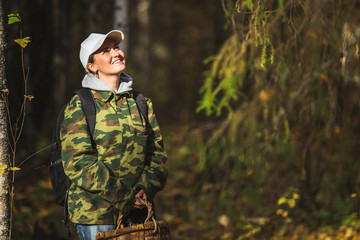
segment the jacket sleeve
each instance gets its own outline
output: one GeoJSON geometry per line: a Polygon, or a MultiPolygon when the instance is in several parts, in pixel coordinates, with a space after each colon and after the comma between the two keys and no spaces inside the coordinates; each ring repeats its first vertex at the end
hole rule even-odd
{"type": "Polygon", "coordinates": [[[71,181],[77,186],[102,198],[119,208],[125,207],[123,205],[129,205],[128,201],[124,201],[124,199],[131,199],[136,191],[129,189],[111,174],[110,170],[106,167],[102,161],[98,161],[97,152],[92,146],[91,138],[85,116],[81,106],[81,102],[79,97],[76,94],[71,100],[65,110],[64,119],[62,123],[60,135],[62,147],[62,158],[65,172],[71,181]]]}
{"type": "Polygon", "coordinates": [[[168,173],[165,167],[165,163],[167,159],[167,156],[163,145],[163,141],[159,126],[154,113],[153,106],[151,100],[147,99],[148,107],[148,118],[149,122],[147,126],[148,139],[146,149],[146,165],[142,173],[140,180],[136,185],[136,190],[143,189],[148,199],[152,201],[158,191],[162,190],[164,187],[167,179],[168,173]]]}

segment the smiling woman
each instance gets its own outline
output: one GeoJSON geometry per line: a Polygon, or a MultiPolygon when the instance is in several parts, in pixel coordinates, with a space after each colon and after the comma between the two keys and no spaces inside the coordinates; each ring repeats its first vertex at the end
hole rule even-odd
{"type": "Polygon", "coordinates": [[[89,57],[89,61],[87,64],[87,68],[93,73],[102,81],[111,86],[114,91],[118,91],[117,90],[119,86],[120,75],[125,69],[125,56],[123,51],[118,47],[119,43],[115,42],[113,39],[107,38],[99,49],[89,57]]]}
{"type": "Polygon", "coordinates": [[[90,134],[79,96],[75,95],[70,101],[65,110],[60,134],[62,149],[62,158],[65,172],[72,183],[68,191],[67,205],[70,220],[76,225],[80,240],[86,240],[95,239],[96,232],[116,229],[116,220],[121,216],[125,226],[143,223],[147,215],[147,211],[136,199],[141,199],[152,202],[157,192],[163,189],[167,178],[167,171],[164,165],[167,158],[162,142],[162,136],[153,109],[151,99],[146,99],[147,109],[147,116],[141,114],[134,98],[135,94],[132,88],[132,78],[123,71],[126,69],[124,52],[120,50],[119,45],[124,37],[122,32],[115,30],[105,35],[92,33],[81,45],[80,56],[81,62],[87,73],[83,79],[82,86],[91,90],[95,101],[96,108],[95,133],[90,134]]]}

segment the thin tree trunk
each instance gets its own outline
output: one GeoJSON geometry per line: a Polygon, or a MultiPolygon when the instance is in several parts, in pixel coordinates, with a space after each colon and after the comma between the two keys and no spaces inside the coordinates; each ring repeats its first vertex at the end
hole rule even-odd
{"type": "Polygon", "coordinates": [[[56,109],[60,109],[63,104],[66,93],[67,87],[67,79],[68,69],[67,65],[68,63],[66,58],[67,56],[67,50],[66,48],[68,39],[68,35],[66,17],[65,11],[67,6],[67,0],[53,0],[53,9],[54,35],[53,44],[54,48],[53,65],[53,72],[56,83],[53,90],[55,102],[56,109]]]}
{"type": "Polygon", "coordinates": [[[138,46],[133,50],[135,59],[141,59],[141,63],[138,70],[140,73],[141,78],[140,81],[143,89],[146,89],[149,81],[150,69],[150,14],[151,0],[139,0],[137,7],[137,17],[139,25],[137,32],[137,36],[139,36],[138,42],[138,46]]]}
{"type": "Polygon", "coordinates": [[[129,3],[128,5],[128,0],[114,0],[114,19],[113,23],[114,29],[116,29],[120,30],[124,33],[125,37],[124,41],[121,44],[121,48],[127,55],[128,45],[128,35],[129,31],[128,22],[128,9],[129,3]]]}
{"type": "MultiPolygon", "coordinates": [[[[9,190],[10,177],[9,172],[7,167],[4,172],[0,176],[0,239],[9,239],[9,190]]],[[[9,166],[10,158],[8,141],[7,140],[8,126],[6,106],[5,102],[0,98],[0,165],[5,166],[9,166]]],[[[0,89],[5,89],[7,84],[5,74],[5,61],[4,52],[6,44],[5,41],[5,35],[3,18],[3,14],[2,1],[0,1],[0,89]]]]}

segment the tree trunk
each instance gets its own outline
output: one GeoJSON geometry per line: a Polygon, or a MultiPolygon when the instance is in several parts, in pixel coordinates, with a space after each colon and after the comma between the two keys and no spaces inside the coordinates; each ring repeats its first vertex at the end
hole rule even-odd
{"type": "Polygon", "coordinates": [[[139,81],[143,89],[147,89],[148,81],[149,83],[150,67],[150,34],[149,36],[150,30],[150,18],[149,14],[150,14],[151,0],[139,0],[136,8],[137,18],[139,26],[138,25],[136,36],[138,36],[137,45],[135,49],[131,49],[133,50],[135,59],[140,59],[141,64],[139,64],[137,71],[141,72],[139,73],[140,78],[139,81]]]}
{"type": "Polygon", "coordinates": [[[64,102],[64,96],[66,96],[67,89],[68,69],[68,62],[67,55],[68,51],[67,46],[68,37],[67,20],[67,16],[68,15],[64,14],[67,10],[68,1],[64,0],[53,0],[53,21],[54,25],[53,38],[54,36],[53,43],[54,50],[53,63],[53,76],[56,82],[54,85],[53,94],[54,92],[55,108],[60,109],[64,102]]]}
{"type": "MultiPolygon", "coordinates": [[[[9,172],[7,167],[4,172],[0,176],[0,239],[9,239],[9,189],[10,177],[9,172]]],[[[8,126],[7,115],[5,102],[0,98],[0,165],[5,166],[9,166],[10,158],[8,140],[7,142],[8,126]]],[[[0,1],[0,89],[5,89],[7,84],[6,82],[5,65],[5,58],[4,56],[6,43],[5,42],[5,35],[3,18],[3,14],[2,1],[0,1]]]]}
{"type": "Polygon", "coordinates": [[[121,48],[127,55],[128,45],[128,35],[129,31],[128,22],[128,0],[114,0],[114,21],[113,25],[114,29],[116,29],[120,30],[124,33],[125,37],[124,41],[121,44],[121,48]]]}

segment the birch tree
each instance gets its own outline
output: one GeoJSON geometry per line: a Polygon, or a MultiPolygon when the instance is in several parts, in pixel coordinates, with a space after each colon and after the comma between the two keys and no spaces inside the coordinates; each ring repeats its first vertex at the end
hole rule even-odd
{"type": "Polygon", "coordinates": [[[136,17],[139,25],[137,29],[138,40],[136,48],[133,49],[135,59],[140,59],[140,63],[138,67],[138,71],[140,72],[141,80],[141,85],[145,90],[149,81],[150,69],[150,14],[151,0],[139,0],[136,9],[136,17]]]}
{"type": "MultiPolygon", "coordinates": [[[[8,126],[5,101],[0,98],[0,173],[1,171],[0,178],[0,239],[7,239],[9,236],[9,187],[10,177],[8,169],[6,166],[9,166],[10,158],[8,146],[7,136],[8,132],[8,126]]],[[[0,89],[6,89],[5,65],[5,61],[4,52],[6,46],[5,39],[5,35],[3,17],[2,1],[0,1],[0,89]]]]}
{"type": "Polygon", "coordinates": [[[113,25],[114,29],[116,29],[120,30],[125,34],[125,38],[123,42],[121,43],[121,47],[124,52],[127,53],[128,47],[128,35],[129,31],[128,22],[128,7],[129,5],[128,0],[114,0],[114,21],[113,25]]]}

